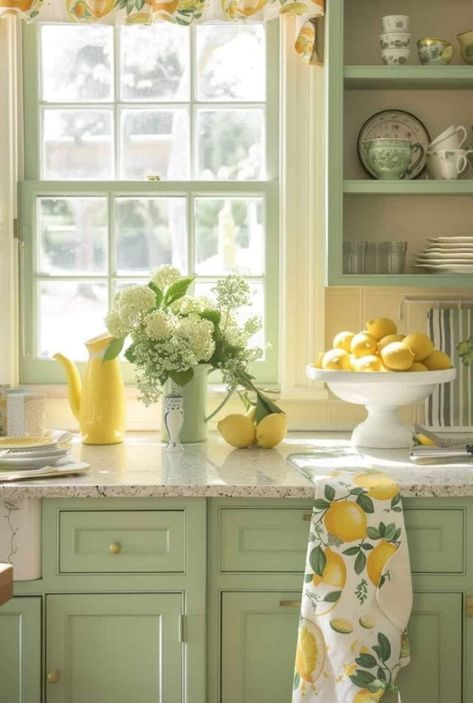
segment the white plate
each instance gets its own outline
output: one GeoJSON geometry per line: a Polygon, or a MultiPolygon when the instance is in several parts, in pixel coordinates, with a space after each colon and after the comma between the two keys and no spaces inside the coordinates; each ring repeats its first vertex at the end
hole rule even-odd
{"type": "Polygon", "coordinates": [[[71,462],[67,464],[56,466],[45,466],[44,468],[33,471],[10,472],[8,473],[0,472],[0,483],[7,482],[13,482],[31,479],[39,479],[51,477],[59,478],[63,476],[72,475],[79,475],[83,474],[89,470],[90,466],[82,462],[71,462]]]}
{"type": "Polygon", "coordinates": [[[51,460],[55,458],[59,458],[65,455],[70,449],[66,447],[51,447],[42,451],[38,450],[34,451],[27,451],[21,450],[19,451],[7,450],[3,456],[2,451],[4,450],[0,450],[0,462],[8,461],[18,459],[28,459],[47,458],[51,460]]]}
{"type": "Polygon", "coordinates": [[[36,452],[56,447],[59,442],[65,442],[70,440],[72,436],[70,433],[62,430],[47,430],[45,433],[44,438],[36,440],[27,438],[0,437],[0,450],[5,449],[10,449],[13,451],[32,451],[36,452]],[[15,440],[13,443],[8,440],[15,440]]]}
{"type": "Polygon", "coordinates": [[[4,457],[0,457],[0,471],[16,469],[16,470],[31,469],[39,469],[45,466],[52,465],[64,458],[68,453],[69,450],[62,450],[61,453],[54,456],[44,455],[34,457],[14,458],[8,458],[8,455],[4,457]]]}
{"type": "Polygon", "coordinates": [[[473,273],[473,264],[469,266],[467,265],[440,264],[437,265],[431,264],[416,264],[415,268],[421,268],[435,270],[453,273],[469,274],[473,273]]]}
{"type": "Polygon", "coordinates": [[[436,263],[440,264],[447,263],[456,263],[469,265],[473,265],[473,257],[451,256],[435,256],[431,257],[423,255],[419,255],[416,260],[426,263],[436,263]]]}
{"type": "Polygon", "coordinates": [[[430,237],[429,236],[428,241],[437,242],[444,244],[457,243],[455,244],[462,243],[469,243],[473,245],[473,235],[468,236],[452,236],[430,237]]]}
{"type": "Polygon", "coordinates": [[[465,256],[473,256],[473,247],[469,248],[465,248],[449,247],[450,248],[439,249],[429,248],[423,249],[420,253],[431,256],[433,255],[444,256],[460,255],[465,256]]]}

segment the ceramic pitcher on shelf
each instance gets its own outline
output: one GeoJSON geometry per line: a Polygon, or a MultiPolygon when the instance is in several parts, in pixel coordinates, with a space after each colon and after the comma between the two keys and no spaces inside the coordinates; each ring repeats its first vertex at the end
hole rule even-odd
{"type": "Polygon", "coordinates": [[[118,358],[105,361],[103,357],[108,344],[113,338],[108,334],[104,334],[84,342],[90,355],[84,378],[83,385],[76,364],[62,354],[55,354],[53,358],[59,362],[65,370],[68,384],[69,400],[73,414],[78,419],[82,441],[86,444],[98,445],[103,444],[114,444],[122,442],[124,438],[125,413],[124,404],[124,388],[118,358]]]}

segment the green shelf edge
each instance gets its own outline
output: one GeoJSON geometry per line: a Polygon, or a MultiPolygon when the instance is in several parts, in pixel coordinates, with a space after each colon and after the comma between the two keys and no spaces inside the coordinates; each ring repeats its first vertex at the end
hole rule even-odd
{"type": "Polygon", "coordinates": [[[473,274],[395,274],[391,275],[387,274],[342,274],[330,276],[327,282],[328,286],[356,286],[401,287],[458,288],[473,287],[473,274]]]}
{"type": "Polygon", "coordinates": [[[343,186],[344,194],[359,194],[374,195],[378,194],[391,195],[440,195],[449,196],[473,195],[473,180],[460,180],[452,181],[430,180],[361,180],[345,180],[343,186]]]}
{"type": "Polygon", "coordinates": [[[394,90],[405,89],[422,89],[426,90],[433,89],[460,90],[473,88],[473,66],[467,65],[439,66],[387,66],[355,65],[345,67],[343,72],[345,88],[351,90],[389,89],[394,90]]]}

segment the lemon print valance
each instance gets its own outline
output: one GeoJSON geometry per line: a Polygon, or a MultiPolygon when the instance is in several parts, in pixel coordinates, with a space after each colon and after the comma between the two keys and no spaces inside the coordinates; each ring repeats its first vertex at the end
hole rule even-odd
{"type": "Polygon", "coordinates": [[[257,21],[266,21],[281,16],[297,16],[298,28],[295,50],[308,63],[319,64],[320,60],[317,51],[317,20],[324,15],[326,0],[0,0],[0,16],[13,13],[27,21],[42,22],[58,22],[148,24],[158,21],[168,21],[183,25],[198,23],[226,21],[240,22],[257,21]]]}

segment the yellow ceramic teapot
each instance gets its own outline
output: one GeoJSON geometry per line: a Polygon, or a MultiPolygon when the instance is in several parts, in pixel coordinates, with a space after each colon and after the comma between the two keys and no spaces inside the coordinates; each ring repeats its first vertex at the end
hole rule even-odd
{"type": "Polygon", "coordinates": [[[69,401],[74,416],[78,419],[82,441],[86,444],[114,444],[122,442],[124,438],[125,413],[124,406],[124,388],[118,358],[105,361],[103,357],[108,344],[114,338],[107,334],[103,334],[85,342],[89,355],[89,359],[82,388],[81,378],[76,364],[62,354],[55,354],[53,358],[59,362],[66,371],[69,393],[69,401]]]}

